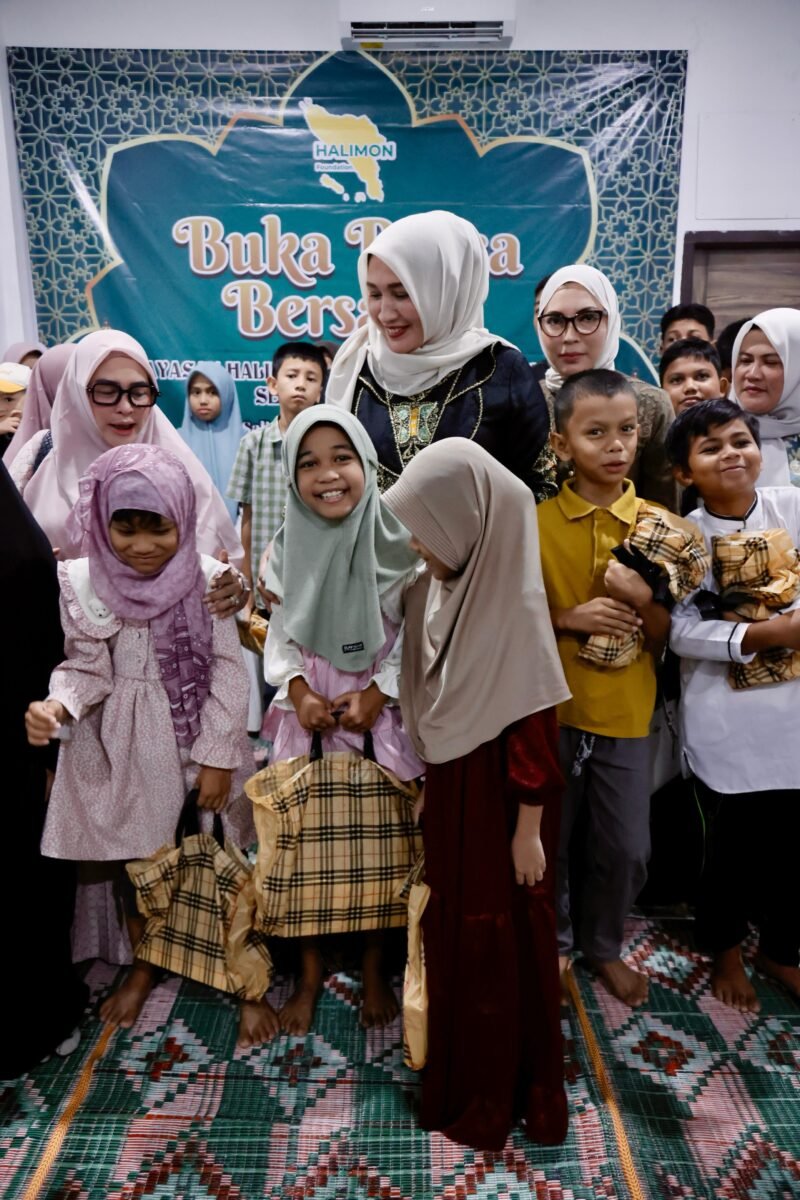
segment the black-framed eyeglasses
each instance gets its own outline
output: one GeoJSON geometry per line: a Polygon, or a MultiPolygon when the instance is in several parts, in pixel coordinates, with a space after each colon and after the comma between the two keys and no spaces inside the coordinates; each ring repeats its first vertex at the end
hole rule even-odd
{"type": "Polygon", "coordinates": [[[594,309],[582,309],[572,317],[556,311],[548,312],[539,316],[539,325],[544,332],[551,336],[559,336],[564,333],[568,325],[572,324],[576,334],[587,335],[594,333],[599,327],[603,318],[607,315],[604,310],[594,309]]]}
{"type": "Polygon", "coordinates": [[[160,393],[154,385],[143,383],[137,383],[128,388],[124,389],[113,381],[100,381],[87,387],[87,393],[92,403],[101,406],[116,406],[125,395],[133,407],[150,407],[154,405],[160,393]]]}

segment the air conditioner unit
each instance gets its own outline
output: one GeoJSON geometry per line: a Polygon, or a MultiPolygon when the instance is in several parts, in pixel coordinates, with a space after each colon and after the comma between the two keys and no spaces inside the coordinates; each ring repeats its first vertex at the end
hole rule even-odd
{"type": "Polygon", "coordinates": [[[345,50],[372,49],[400,50],[477,49],[507,50],[511,45],[515,30],[517,0],[340,0],[339,14],[342,45],[345,50]]]}

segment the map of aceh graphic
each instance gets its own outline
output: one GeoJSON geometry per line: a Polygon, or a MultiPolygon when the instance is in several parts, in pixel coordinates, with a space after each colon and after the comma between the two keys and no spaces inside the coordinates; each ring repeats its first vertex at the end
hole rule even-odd
{"type": "Polygon", "coordinates": [[[365,115],[335,114],[309,99],[304,99],[299,106],[308,127],[323,149],[315,164],[321,173],[319,183],[340,195],[345,202],[351,200],[344,185],[323,169],[325,164],[333,171],[353,171],[365,186],[365,192],[358,191],[354,197],[357,203],[365,200],[384,201],[384,191],[380,173],[380,157],[394,157],[393,147],[381,133],[372,120],[365,115]]]}

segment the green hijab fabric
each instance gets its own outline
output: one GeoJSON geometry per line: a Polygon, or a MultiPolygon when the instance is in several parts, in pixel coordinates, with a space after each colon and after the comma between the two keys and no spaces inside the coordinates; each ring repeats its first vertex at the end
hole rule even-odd
{"type": "Polygon", "coordinates": [[[363,425],[348,411],[322,403],[304,410],[292,421],[283,442],[283,465],[290,484],[284,524],[276,535],[265,575],[265,586],[281,598],[284,608],[284,629],[295,643],[325,658],[338,669],[355,673],[370,667],[386,639],[379,597],[414,567],[419,558],[409,547],[409,532],[382,502],[377,485],[377,453],[363,425]],[[330,424],[341,428],[351,442],[366,475],[364,492],[356,508],[343,519],[330,520],[311,511],[300,497],[295,477],[297,460],[304,436],[317,424],[330,424]]]}

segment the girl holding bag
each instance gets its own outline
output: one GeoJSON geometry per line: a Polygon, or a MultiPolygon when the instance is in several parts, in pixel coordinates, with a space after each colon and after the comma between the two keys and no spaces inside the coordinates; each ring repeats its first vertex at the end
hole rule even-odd
{"type": "MultiPolygon", "coordinates": [[[[172,840],[187,790],[198,787],[198,807],[221,812],[246,778],[248,684],[234,622],[213,620],[202,602],[209,581],[226,567],[196,550],[196,498],[190,474],[173,452],[153,445],[141,444],[110,449],[95,460],[81,481],[79,500],[70,518],[69,539],[86,555],[58,565],[66,659],[51,674],[48,698],[30,704],[25,719],[30,744],[45,745],[52,738],[64,736],[42,840],[42,853],[51,858],[114,863],[133,947],[144,931],[124,862],[148,857],[172,840]]],[[[100,1007],[101,1018],[126,1029],[133,1025],[155,981],[155,968],[136,958],[128,975],[100,1007]]],[[[243,1005],[240,1041],[246,1045],[277,1032],[275,1014],[263,1004],[243,1005]]],[[[231,808],[228,833],[241,846],[252,840],[253,830],[247,805],[239,802],[231,808]]]]}
{"type": "MultiPolygon", "coordinates": [[[[320,735],[322,752],[363,752],[368,733],[376,762],[400,781],[415,780],[423,769],[402,727],[397,701],[404,595],[417,576],[420,561],[408,545],[408,533],[382,503],[377,486],[377,454],[363,426],[350,412],[320,404],[299,414],[291,424],[282,448],[289,487],[285,521],[274,542],[262,585],[280,601],[273,606],[265,650],[265,677],[277,690],[262,733],[273,741],[271,764],[309,754],[311,735],[320,735]]],[[[382,935],[355,911],[347,928],[368,931],[364,960],[361,1022],[365,1027],[388,1024],[399,1012],[395,995],[382,969],[382,935]]],[[[310,1028],[323,979],[320,945],[317,936],[300,937],[302,971],[295,992],[279,1014],[284,1031],[303,1036],[310,1028]]],[[[360,857],[361,839],[368,836],[359,823],[358,798],[351,794],[332,815],[336,828],[326,830],[327,842],[347,846],[354,865],[360,857]]],[[[334,901],[328,881],[320,877],[318,885],[311,880],[299,903],[315,919],[301,922],[323,931],[333,928],[327,907],[334,901]]],[[[406,847],[412,845],[410,804],[400,801],[409,811],[398,817],[406,847]]],[[[265,878],[265,891],[276,890],[275,879],[265,878]]],[[[414,865],[410,854],[400,877],[414,865]]],[[[387,842],[396,835],[387,828],[387,842]]],[[[311,847],[305,861],[315,857],[311,847]]]]}
{"type": "Polygon", "coordinates": [[[425,880],[431,891],[422,918],[428,993],[428,1056],[422,1083],[422,1126],[479,1149],[501,1151],[512,1126],[522,1118],[530,1140],[548,1144],[563,1141],[567,1129],[554,898],[554,878],[562,787],[555,706],[569,696],[555,644],[539,560],[536,510],[527,487],[474,442],[454,437],[421,450],[383,501],[413,534],[411,544],[429,567],[407,596],[400,704],[415,747],[426,765],[424,826],[425,880]]]}

